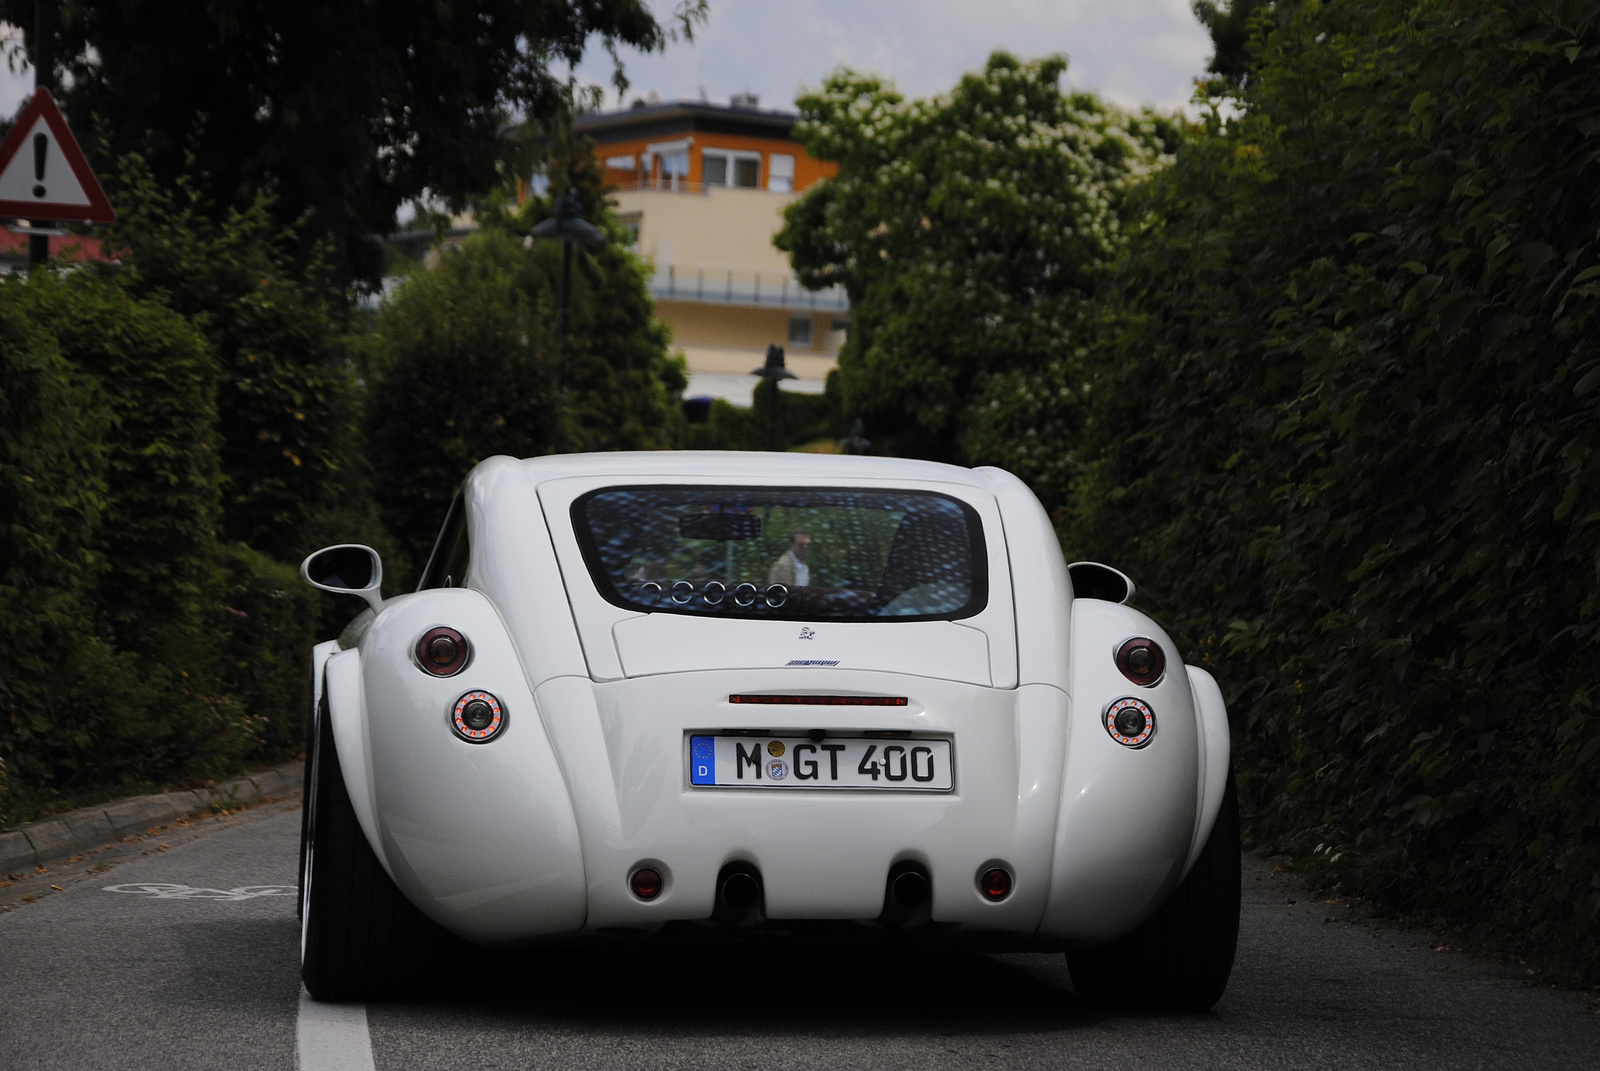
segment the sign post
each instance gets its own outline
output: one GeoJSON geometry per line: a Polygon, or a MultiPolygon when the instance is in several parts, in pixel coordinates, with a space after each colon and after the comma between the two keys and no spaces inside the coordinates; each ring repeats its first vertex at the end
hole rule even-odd
{"type": "Polygon", "coordinates": [[[115,219],[114,211],[48,89],[40,87],[25,106],[0,147],[0,216],[61,221],[110,222],[115,219]]]}
{"type": "MultiPolygon", "coordinates": [[[[0,215],[30,220],[29,232],[41,229],[38,224],[49,221],[112,222],[116,214],[50,93],[49,84],[53,76],[54,2],[41,0],[36,4],[36,25],[31,49],[35,70],[36,92],[19,114],[4,141],[0,141],[0,215]]],[[[49,256],[49,232],[30,234],[30,265],[41,265],[49,256]]]]}

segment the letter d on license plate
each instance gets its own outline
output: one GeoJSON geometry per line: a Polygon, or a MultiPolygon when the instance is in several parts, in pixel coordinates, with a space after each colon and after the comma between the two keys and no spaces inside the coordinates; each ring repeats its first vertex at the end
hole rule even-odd
{"type": "Polygon", "coordinates": [[[947,792],[953,790],[953,749],[949,739],[837,737],[814,740],[806,737],[697,734],[689,737],[689,781],[692,786],[774,789],[805,789],[828,788],[928,792],[947,792]]]}

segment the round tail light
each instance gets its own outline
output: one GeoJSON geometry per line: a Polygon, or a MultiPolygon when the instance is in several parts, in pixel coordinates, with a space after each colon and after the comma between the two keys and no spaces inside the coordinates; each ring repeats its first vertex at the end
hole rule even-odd
{"type": "Polygon", "coordinates": [[[1013,878],[1009,871],[1001,867],[991,867],[980,874],[979,887],[982,895],[991,902],[1003,901],[1012,892],[1013,878]]]}
{"type": "Polygon", "coordinates": [[[1155,729],[1155,720],[1152,707],[1135,697],[1124,697],[1113,702],[1106,710],[1104,721],[1107,731],[1118,743],[1131,748],[1141,748],[1148,743],[1155,729]]]}
{"type": "Polygon", "coordinates": [[[1143,687],[1150,687],[1159,682],[1165,671],[1165,654],[1161,647],[1150,638],[1137,637],[1123,641],[1116,653],[1116,663],[1119,670],[1130,682],[1143,687]]]}
{"type": "Polygon", "coordinates": [[[425,671],[434,676],[445,677],[453,676],[463,670],[470,660],[470,647],[464,636],[456,629],[440,626],[427,630],[418,641],[415,648],[416,663],[425,671]]]}
{"type": "Polygon", "coordinates": [[[657,898],[664,888],[664,882],[659,871],[651,867],[642,867],[635,870],[630,877],[629,882],[630,889],[635,896],[641,900],[651,901],[657,898]]]}
{"type": "Polygon", "coordinates": [[[470,743],[486,743],[494,739],[503,732],[506,724],[506,715],[503,705],[497,697],[485,691],[472,691],[463,694],[455,703],[452,710],[451,725],[457,736],[470,743]]]}

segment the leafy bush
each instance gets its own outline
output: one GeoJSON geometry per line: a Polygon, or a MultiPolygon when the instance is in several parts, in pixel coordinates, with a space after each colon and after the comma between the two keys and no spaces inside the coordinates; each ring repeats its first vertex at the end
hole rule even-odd
{"type": "Polygon", "coordinates": [[[207,338],[217,362],[223,535],[289,561],[317,548],[321,514],[348,509],[364,488],[360,467],[359,396],[335,295],[321,284],[319,265],[301,266],[292,256],[294,233],[279,229],[272,218],[270,197],[261,194],[246,211],[228,211],[217,220],[197,181],[182,176],[172,188],[158,184],[139,155],[124,158],[111,186],[120,217],[107,230],[107,245],[122,252],[118,282],[136,296],[161,302],[189,319],[207,338]]]}
{"type": "Polygon", "coordinates": [[[379,313],[377,373],[368,408],[368,436],[382,518],[400,545],[404,559],[390,564],[397,578],[421,569],[457,484],[477,461],[500,453],[523,458],[548,453],[563,444],[570,450],[648,449],[667,444],[671,400],[684,383],[681,365],[668,357],[666,327],[654,319],[641,265],[623,245],[623,232],[604,205],[594,153],[588,148],[559,157],[591,220],[598,220],[608,234],[608,245],[574,256],[572,295],[573,342],[564,418],[556,394],[560,263],[559,242],[524,242],[522,234],[551,212],[550,200],[531,199],[516,219],[485,215],[489,225],[463,241],[436,251],[430,265],[413,271],[379,313]]]}
{"type": "Polygon", "coordinates": [[[1596,402],[1600,397],[1597,122],[1600,111],[1600,2],[1510,5],[1454,0],[1279,5],[1252,23],[1251,72],[1228,91],[1240,117],[1224,124],[1215,113],[1146,189],[1148,215],[1103,314],[1106,343],[1089,418],[1096,462],[1074,487],[1068,473],[1042,490],[1060,506],[1070,551],[1128,568],[1192,656],[1215,667],[1231,700],[1247,821],[1259,845],[1294,852],[1320,881],[1514,943],[1544,948],[1576,980],[1600,982],[1600,609],[1593,592],[1600,559],[1596,402]]]}
{"type": "Polygon", "coordinates": [[[170,634],[198,628],[210,600],[211,552],[218,515],[219,477],[216,458],[216,369],[205,342],[182,317],[156,304],[137,301],[113,282],[79,271],[64,277],[38,271],[12,290],[19,310],[54,337],[62,355],[95,384],[111,419],[103,437],[106,451],[105,505],[95,545],[106,567],[93,595],[104,633],[120,649],[150,654],[162,651],[170,634]]]}
{"type": "Polygon", "coordinates": [[[217,505],[213,363],[206,345],[184,319],[160,305],[136,300],[106,277],[40,271],[0,282],[0,316],[9,328],[26,321],[32,335],[18,334],[5,345],[9,441],[6,485],[20,492],[8,506],[7,582],[0,600],[0,625],[17,656],[5,676],[0,750],[7,754],[16,792],[35,806],[108,786],[212,775],[235,767],[255,738],[238,702],[221,688],[209,619],[214,600],[210,560],[217,505]]]}
{"type": "Polygon", "coordinates": [[[251,719],[255,738],[247,758],[257,761],[278,761],[303,746],[311,647],[322,637],[318,632],[318,592],[301,581],[296,568],[277,562],[241,543],[218,548],[215,560],[217,585],[221,598],[217,607],[217,628],[221,641],[221,676],[228,694],[236,698],[251,719]]]}
{"type": "MultiPolygon", "coordinates": [[[[689,449],[746,450],[767,450],[771,383],[764,381],[756,385],[752,406],[738,407],[723,399],[713,399],[705,424],[687,424],[684,428],[683,447],[689,449]]],[[[823,394],[803,394],[781,389],[775,440],[777,450],[787,450],[820,441],[842,439],[849,431],[842,413],[838,395],[838,376],[836,372],[829,377],[827,392],[823,394]]]]}

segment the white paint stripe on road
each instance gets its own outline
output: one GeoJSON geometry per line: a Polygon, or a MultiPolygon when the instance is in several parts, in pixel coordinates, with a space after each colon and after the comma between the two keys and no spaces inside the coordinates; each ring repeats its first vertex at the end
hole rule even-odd
{"type": "Polygon", "coordinates": [[[317,1003],[302,986],[300,997],[297,1033],[298,1068],[302,1071],[375,1071],[365,1005],[344,1005],[317,1003]]]}

